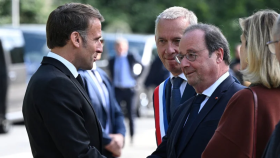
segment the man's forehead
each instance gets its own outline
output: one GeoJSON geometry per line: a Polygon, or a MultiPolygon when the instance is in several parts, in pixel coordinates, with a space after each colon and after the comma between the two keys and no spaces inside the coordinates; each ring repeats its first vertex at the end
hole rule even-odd
{"type": "Polygon", "coordinates": [[[179,47],[185,46],[185,44],[188,44],[188,46],[200,47],[201,45],[205,45],[205,43],[204,32],[201,30],[193,30],[189,32],[188,32],[185,34],[183,36],[180,42],[179,47]]]}
{"type": "Polygon", "coordinates": [[[204,36],[205,32],[199,29],[193,29],[195,30],[191,30],[183,34],[183,38],[184,37],[188,38],[193,37],[191,38],[195,37],[200,38],[204,38],[204,36]]]}

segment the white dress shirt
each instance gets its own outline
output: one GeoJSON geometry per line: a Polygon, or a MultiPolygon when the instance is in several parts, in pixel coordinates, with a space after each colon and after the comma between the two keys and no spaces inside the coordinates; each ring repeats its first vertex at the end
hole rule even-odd
{"type": "Polygon", "coordinates": [[[204,106],[213,93],[220,84],[229,76],[229,72],[227,72],[221,76],[217,81],[201,93],[207,96],[206,97],[205,100],[201,103],[199,111],[199,113],[204,106]]]}
{"type": "MultiPolygon", "coordinates": [[[[181,78],[184,80],[180,86],[180,90],[181,96],[181,98],[183,94],[186,86],[187,84],[187,79],[183,73],[182,73],[179,75],[177,76],[181,78]]],[[[173,79],[172,81],[173,77],[177,78],[174,76],[173,76],[170,72],[170,80],[172,85],[171,90],[173,87],[173,79]]]]}
{"type": "MultiPolygon", "coordinates": [[[[206,103],[216,89],[229,75],[229,72],[227,72],[221,76],[217,81],[201,93],[207,96],[206,97],[205,100],[201,103],[200,108],[198,112],[199,113],[206,103]]],[[[187,121],[189,116],[188,116],[185,122],[184,127],[187,121]]]]}

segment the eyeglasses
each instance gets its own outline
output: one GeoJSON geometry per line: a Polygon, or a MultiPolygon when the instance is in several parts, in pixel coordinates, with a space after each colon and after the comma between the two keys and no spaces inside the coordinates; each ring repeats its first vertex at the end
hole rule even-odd
{"type": "Polygon", "coordinates": [[[190,61],[195,61],[197,56],[199,56],[195,53],[205,50],[204,48],[203,50],[197,51],[190,51],[186,54],[185,55],[179,54],[175,56],[175,58],[176,62],[180,64],[184,57],[185,57],[190,61]]]}
{"type": "Polygon", "coordinates": [[[274,41],[270,41],[265,44],[269,47],[270,52],[273,54],[275,54],[275,47],[274,43],[278,43],[280,40],[276,40],[274,41]]]}

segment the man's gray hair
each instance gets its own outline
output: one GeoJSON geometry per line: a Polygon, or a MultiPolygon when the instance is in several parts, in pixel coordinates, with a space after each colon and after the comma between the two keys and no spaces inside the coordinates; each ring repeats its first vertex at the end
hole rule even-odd
{"type": "Polygon", "coordinates": [[[273,35],[277,36],[277,38],[276,40],[280,40],[278,38],[280,38],[280,15],[278,15],[278,17],[274,24],[273,33],[273,35]]]}
{"type": "Polygon", "coordinates": [[[186,19],[189,23],[190,25],[197,24],[197,18],[195,14],[191,11],[187,9],[182,7],[174,6],[175,7],[171,7],[165,10],[157,16],[155,23],[155,32],[156,34],[157,26],[160,18],[161,19],[176,19],[180,17],[184,17],[184,19],[186,19]]]}

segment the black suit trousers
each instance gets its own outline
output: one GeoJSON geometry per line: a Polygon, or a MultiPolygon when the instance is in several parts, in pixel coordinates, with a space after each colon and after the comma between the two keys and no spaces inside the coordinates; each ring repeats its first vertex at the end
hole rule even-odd
{"type": "Polygon", "coordinates": [[[134,120],[136,113],[136,102],[135,93],[136,93],[134,88],[119,88],[115,87],[115,93],[116,99],[118,103],[121,107],[123,111],[123,113],[127,116],[129,120],[129,124],[130,136],[133,137],[134,133],[134,120]],[[123,102],[127,103],[126,104],[125,108],[122,108],[123,102]]]}

